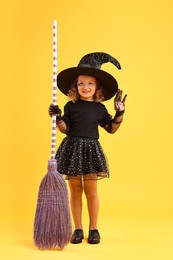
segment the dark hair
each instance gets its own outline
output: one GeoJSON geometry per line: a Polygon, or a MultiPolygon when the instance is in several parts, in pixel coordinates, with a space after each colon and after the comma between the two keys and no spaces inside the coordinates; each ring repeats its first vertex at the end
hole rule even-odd
{"type": "MultiPolygon", "coordinates": [[[[80,96],[78,92],[77,84],[78,76],[73,82],[70,87],[68,93],[68,97],[74,102],[78,100],[79,98],[80,100],[80,96]]],[[[95,102],[100,102],[104,101],[104,97],[102,92],[102,88],[100,83],[98,79],[96,77],[96,91],[93,97],[95,102]]]]}

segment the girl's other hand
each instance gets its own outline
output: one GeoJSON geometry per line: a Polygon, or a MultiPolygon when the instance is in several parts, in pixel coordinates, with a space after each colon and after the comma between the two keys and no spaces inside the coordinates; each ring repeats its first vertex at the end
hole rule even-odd
{"type": "Polygon", "coordinates": [[[123,94],[122,90],[119,89],[117,92],[117,93],[114,99],[114,109],[117,111],[124,111],[125,109],[125,103],[127,95],[126,94],[122,100],[122,92],[123,94]]]}
{"type": "Polygon", "coordinates": [[[55,116],[56,116],[60,117],[61,115],[61,110],[58,105],[54,105],[52,103],[49,107],[48,112],[50,117],[55,116]]]}

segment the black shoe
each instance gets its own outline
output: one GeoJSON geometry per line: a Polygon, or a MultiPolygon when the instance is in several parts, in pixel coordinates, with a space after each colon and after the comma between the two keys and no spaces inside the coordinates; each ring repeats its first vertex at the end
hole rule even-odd
{"type": "Polygon", "coordinates": [[[88,243],[91,244],[96,244],[100,243],[100,235],[97,229],[93,229],[95,230],[89,230],[88,243]]]}
{"type": "Polygon", "coordinates": [[[83,230],[81,229],[78,229],[74,230],[74,231],[72,235],[71,241],[70,242],[75,244],[80,243],[81,243],[83,238],[84,238],[83,234],[83,230]]]}

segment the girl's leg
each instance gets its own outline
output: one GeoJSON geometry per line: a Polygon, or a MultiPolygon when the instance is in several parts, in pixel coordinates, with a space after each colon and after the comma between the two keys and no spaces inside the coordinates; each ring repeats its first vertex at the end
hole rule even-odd
{"type": "Polygon", "coordinates": [[[70,194],[70,199],[71,209],[75,226],[75,229],[82,229],[82,198],[83,188],[82,181],[78,179],[71,179],[69,180],[70,194]]]}
{"type": "Polygon", "coordinates": [[[87,199],[87,203],[89,215],[89,221],[90,219],[89,228],[91,230],[97,229],[97,224],[99,208],[99,201],[97,191],[97,180],[87,180],[85,181],[84,182],[84,191],[87,199]]]}
{"type": "Polygon", "coordinates": [[[97,229],[97,223],[99,207],[99,201],[97,191],[97,180],[87,180],[85,181],[84,182],[84,190],[87,200],[88,209],[90,222],[89,224],[89,228],[88,243],[92,244],[96,244],[100,243],[100,235],[97,229]]]}

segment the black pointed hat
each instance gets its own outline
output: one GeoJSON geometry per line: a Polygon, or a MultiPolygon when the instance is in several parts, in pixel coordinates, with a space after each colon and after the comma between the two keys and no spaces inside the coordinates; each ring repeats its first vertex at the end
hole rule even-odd
{"type": "Polygon", "coordinates": [[[74,67],[66,69],[60,72],[57,76],[57,85],[60,90],[63,94],[67,95],[70,87],[74,80],[80,75],[88,75],[94,77],[98,79],[102,87],[104,98],[104,100],[108,100],[112,98],[116,93],[118,89],[118,84],[115,78],[110,74],[100,69],[102,64],[105,63],[110,62],[115,65],[118,69],[122,69],[119,63],[115,58],[110,55],[106,53],[100,52],[93,52],[95,53],[90,53],[84,56],[80,61],[77,67],[74,67]]]}

